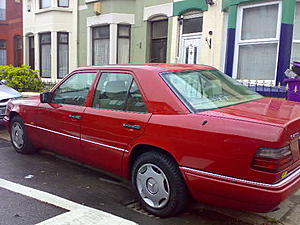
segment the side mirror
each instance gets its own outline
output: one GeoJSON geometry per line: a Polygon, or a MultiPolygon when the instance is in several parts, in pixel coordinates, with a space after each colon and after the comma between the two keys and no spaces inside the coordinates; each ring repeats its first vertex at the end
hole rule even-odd
{"type": "Polygon", "coordinates": [[[53,95],[52,92],[43,92],[45,93],[41,93],[40,96],[40,102],[43,103],[50,103],[53,95]]]}
{"type": "Polygon", "coordinates": [[[8,81],[4,79],[0,81],[0,83],[4,84],[5,85],[9,84],[8,83],[8,81]]]}

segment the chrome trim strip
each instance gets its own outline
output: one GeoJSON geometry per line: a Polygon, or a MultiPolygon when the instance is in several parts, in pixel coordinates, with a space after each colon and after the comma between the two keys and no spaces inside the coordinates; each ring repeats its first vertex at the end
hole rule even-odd
{"type": "Polygon", "coordinates": [[[53,133],[64,136],[71,138],[73,138],[77,140],[81,140],[87,142],[101,146],[113,149],[124,152],[129,152],[128,150],[112,146],[97,142],[82,138],[81,138],[74,136],[70,135],[55,131],[48,129],[33,125],[25,123],[25,125],[39,129],[53,133]]]}
{"type": "Polygon", "coordinates": [[[78,140],[80,140],[80,138],[75,136],[70,135],[55,131],[44,128],[37,126],[29,124],[26,123],[25,125],[39,129],[53,133],[57,134],[71,138],[78,140]]]}
{"type": "Polygon", "coordinates": [[[110,148],[113,149],[124,152],[129,152],[128,150],[112,146],[97,142],[82,138],[81,140],[87,142],[97,145],[110,148]]]}
{"type": "Polygon", "coordinates": [[[283,186],[287,183],[291,181],[296,177],[300,175],[300,168],[297,169],[288,176],[279,182],[274,184],[263,183],[259,182],[253,181],[237,178],[213,173],[199,170],[190,168],[182,166],[179,168],[187,172],[191,172],[195,174],[195,175],[198,174],[207,176],[215,178],[220,178],[224,180],[230,181],[237,182],[249,185],[253,185],[263,187],[277,188],[283,186]]]}

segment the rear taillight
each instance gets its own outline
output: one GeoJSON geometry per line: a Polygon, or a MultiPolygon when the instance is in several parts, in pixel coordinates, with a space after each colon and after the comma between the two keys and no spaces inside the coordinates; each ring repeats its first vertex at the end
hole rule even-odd
{"type": "Polygon", "coordinates": [[[293,162],[292,152],[291,151],[290,146],[285,146],[285,147],[277,149],[271,148],[259,148],[253,160],[252,167],[253,168],[259,170],[270,172],[278,172],[286,168],[292,164],[293,162]]]}

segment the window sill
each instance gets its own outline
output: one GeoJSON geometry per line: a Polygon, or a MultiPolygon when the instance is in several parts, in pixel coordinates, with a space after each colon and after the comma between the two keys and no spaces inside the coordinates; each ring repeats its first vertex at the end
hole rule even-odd
{"type": "Polygon", "coordinates": [[[85,0],[85,4],[97,2],[100,0],[85,0]]]}
{"type": "Polygon", "coordinates": [[[50,8],[40,9],[36,12],[34,13],[36,14],[40,14],[48,12],[56,11],[61,12],[68,12],[72,13],[73,11],[73,9],[72,8],[56,7],[52,7],[50,8]]]}

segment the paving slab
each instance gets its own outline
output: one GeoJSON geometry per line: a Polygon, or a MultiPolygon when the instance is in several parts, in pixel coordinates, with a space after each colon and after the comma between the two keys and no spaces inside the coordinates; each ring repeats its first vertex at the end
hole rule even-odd
{"type": "Polygon", "coordinates": [[[67,210],[51,205],[41,202],[36,200],[13,192],[0,188],[0,225],[6,225],[10,224],[19,225],[29,225],[38,223],[61,214],[67,212],[67,210]]]}

